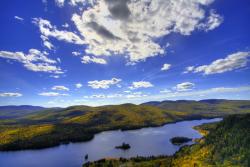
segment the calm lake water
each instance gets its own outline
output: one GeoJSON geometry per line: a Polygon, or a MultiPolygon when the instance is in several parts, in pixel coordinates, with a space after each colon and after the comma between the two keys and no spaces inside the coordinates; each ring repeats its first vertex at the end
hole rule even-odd
{"type": "MultiPolygon", "coordinates": [[[[149,128],[145,128],[137,130],[122,131],[118,130],[114,131],[108,131],[96,134],[93,140],[86,142],[68,144],[46,149],[36,150],[17,151],[5,152],[0,152],[0,167],[80,167],[85,162],[84,155],[88,153],[90,161],[97,160],[106,157],[123,157],[127,158],[136,156],[165,155],[172,155],[181,148],[170,143],[169,139],[176,136],[183,136],[191,138],[200,138],[201,136],[197,131],[192,128],[194,126],[200,125],[204,123],[215,122],[223,119],[218,118],[213,119],[206,119],[189,121],[185,121],[169,124],[159,127],[149,128]],[[122,142],[130,143],[131,149],[125,151],[116,149],[114,147],[122,144],[122,142]]],[[[193,144],[190,142],[186,144],[193,144]]]]}

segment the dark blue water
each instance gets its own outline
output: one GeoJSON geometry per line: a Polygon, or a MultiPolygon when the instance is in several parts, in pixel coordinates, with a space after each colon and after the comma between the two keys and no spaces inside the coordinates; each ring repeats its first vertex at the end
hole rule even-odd
{"type": "MultiPolygon", "coordinates": [[[[191,127],[206,123],[218,121],[222,120],[219,118],[214,119],[205,119],[201,120],[185,121],[169,124],[159,127],[149,128],[145,128],[137,130],[121,131],[120,130],[103,132],[95,135],[94,139],[88,142],[74,143],[46,149],[36,150],[17,151],[5,152],[0,152],[0,167],[80,167],[85,162],[84,159],[85,154],[89,154],[89,161],[97,160],[106,157],[125,157],[125,158],[137,156],[163,155],[171,155],[181,148],[170,143],[169,139],[176,136],[183,136],[191,138],[199,138],[202,136],[191,127]],[[126,151],[115,149],[114,147],[122,144],[122,142],[130,143],[131,149],[126,151]]],[[[190,142],[186,144],[193,144],[190,142]]]]}

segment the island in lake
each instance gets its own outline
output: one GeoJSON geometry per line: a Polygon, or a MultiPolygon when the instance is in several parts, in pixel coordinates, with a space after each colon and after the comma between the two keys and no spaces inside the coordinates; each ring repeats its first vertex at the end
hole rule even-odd
{"type": "Polygon", "coordinates": [[[117,149],[119,149],[126,150],[131,148],[132,147],[128,144],[123,142],[122,145],[114,147],[117,149]]]}
{"type": "Polygon", "coordinates": [[[171,143],[175,145],[180,145],[184,143],[186,143],[190,141],[192,141],[192,139],[191,138],[183,137],[174,137],[170,139],[171,143]]]}

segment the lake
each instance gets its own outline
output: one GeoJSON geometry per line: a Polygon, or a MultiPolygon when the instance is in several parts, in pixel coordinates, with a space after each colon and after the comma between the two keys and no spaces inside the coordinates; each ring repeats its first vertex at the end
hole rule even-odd
{"type": "MultiPolygon", "coordinates": [[[[184,121],[168,124],[159,127],[145,128],[134,130],[122,131],[118,130],[102,132],[95,135],[95,137],[91,141],[78,143],[73,143],[45,149],[35,150],[14,151],[4,152],[0,152],[0,167],[80,167],[85,162],[84,157],[87,153],[89,156],[89,161],[97,160],[106,157],[122,157],[127,158],[136,156],[165,155],[171,155],[178,151],[180,147],[172,144],[169,140],[173,137],[182,136],[192,138],[198,138],[203,137],[191,127],[207,123],[221,121],[221,118],[215,118],[213,119],[208,119],[184,121]],[[131,149],[124,151],[125,150],[115,149],[114,147],[123,143],[121,142],[130,143],[131,149]]],[[[193,144],[191,141],[185,144],[193,144]]]]}

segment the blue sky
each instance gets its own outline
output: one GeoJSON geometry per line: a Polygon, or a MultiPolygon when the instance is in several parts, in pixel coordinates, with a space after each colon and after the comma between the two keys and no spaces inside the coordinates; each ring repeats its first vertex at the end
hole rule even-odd
{"type": "Polygon", "coordinates": [[[231,0],[226,1],[214,0],[192,0],[188,1],[174,0],[139,0],[135,1],[125,0],[46,0],[28,1],[12,0],[1,0],[1,9],[0,54],[0,105],[19,105],[23,104],[51,106],[90,105],[94,106],[110,104],[130,103],[139,103],[152,100],[205,99],[214,98],[237,99],[250,99],[250,71],[249,67],[250,47],[250,5],[248,0],[235,1],[231,0]]]}

